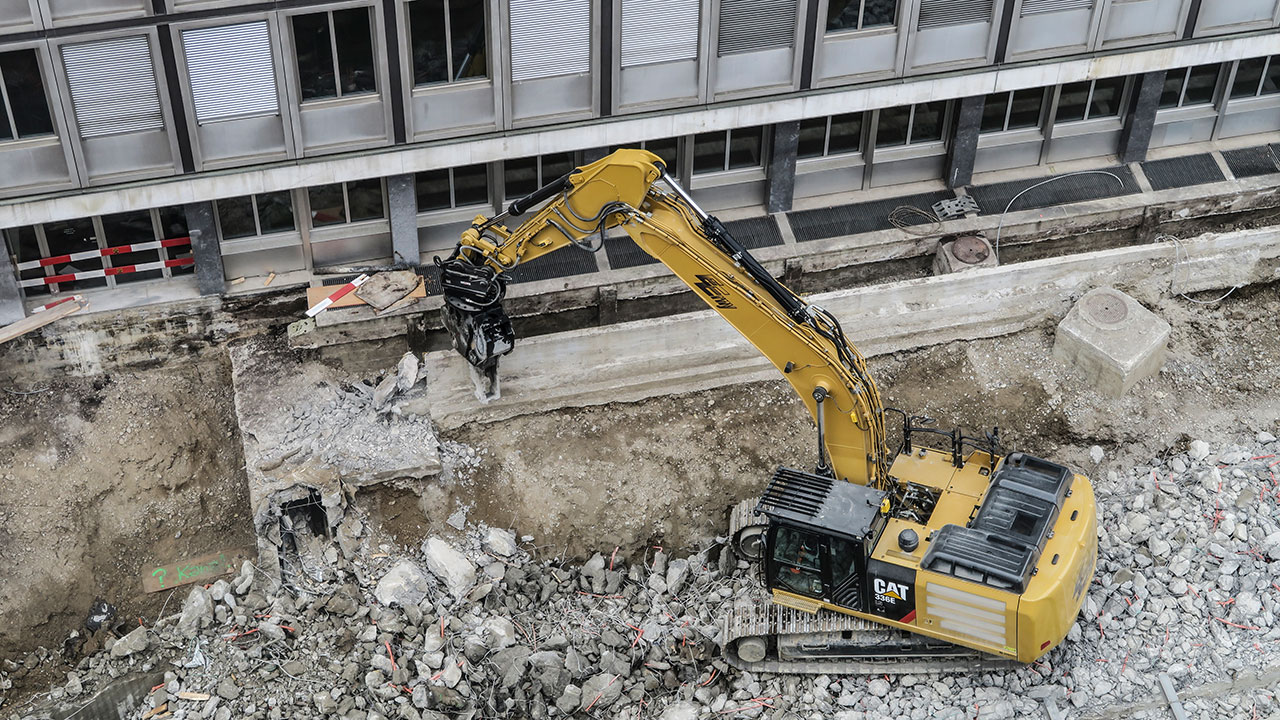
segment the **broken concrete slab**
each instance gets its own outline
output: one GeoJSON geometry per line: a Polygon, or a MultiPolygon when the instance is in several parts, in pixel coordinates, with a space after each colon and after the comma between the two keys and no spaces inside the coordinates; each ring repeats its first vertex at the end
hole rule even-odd
{"type": "Polygon", "coordinates": [[[386,572],[376,585],[374,593],[376,599],[384,606],[412,607],[418,605],[428,594],[431,582],[427,576],[415,562],[406,559],[399,562],[386,572]]]}
{"type": "Polygon", "coordinates": [[[411,270],[387,271],[376,273],[353,293],[366,303],[379,311],[384,310],[408,296],[422,284],[422,277],[411,270]]]}
{"type": "Polygon", "coordinates": [[[475,581],[476,575],[474,566],[465,556],[446,541],[437,537],[430,537],[424,544],[423,549],[428,570],[445,583],[452,595],[457,599],[464,597],[475,581]]]}
{"type": "Polygon", "coordinates": [[[1157,373],[1164,363],[1171,326],[1131,297],[1112,288],[1094,288],[1084,294],[1058,326],[1053,351],[1055,358],[1081,371],[1104,393],[1119,397],[1139,381],[1157,373]]]}
{"type": "MultiPolygon", "coordinates": [[[[1172,281],[1176,292],[1193,292],[1280,279],[1280,229],[1260,228],[1181,241],[1186,251],[1177,262],[1175,243],[1162,242],[819,294],[809,299],[843,320],[846,332],[864,354],[877,355],[957,340],[999,336],[1065,316],[1073,299],[1092,287],[1123,284],[1147,301],[1168,295],[1172,281]],[[1194,264],[1195,273],[1186,273],[1188,263],[1194,264]]],[[[500,364],[504,396],[483,406],[476,400],[468,364],[451,349],[427,354],[431,416],[441,428],[449,429],[473,422],[490,422],[551,409],[625,402],[781,377],[779,371],[714,311],[706,311],[521,339],[500,364]]]]}

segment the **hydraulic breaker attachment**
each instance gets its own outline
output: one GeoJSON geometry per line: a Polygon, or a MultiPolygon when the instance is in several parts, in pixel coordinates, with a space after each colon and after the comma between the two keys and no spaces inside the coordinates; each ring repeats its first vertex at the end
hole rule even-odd
{"type": "Polygon", "coordinates": [[[435,259],[441,271],[442,294],[445,302],[442,308],[443,324],[452,337],[454,349],[470,363],[478,400],[485,403],[500,396],[500,389],[497,370],[499,358],[513,349],[515,337],[511,323],[502,305],[506,290],[505,279],[489,267],[473,264],[458,255],[445,260],[435,259]]]}

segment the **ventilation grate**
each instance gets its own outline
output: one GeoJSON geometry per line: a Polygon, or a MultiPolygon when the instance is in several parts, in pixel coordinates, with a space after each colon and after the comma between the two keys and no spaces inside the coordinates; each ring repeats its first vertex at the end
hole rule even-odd
{"type": "Polygon", "coordinates": [[[1280,166],[1276,159],[1280,154],[1273,153],[1273,149],[1268,146],[1264,146],[1223,151],[1222,156],[1236,178],[1256,177],[1280,172],[1280,166]]]}
{"type": "Polygon", "coordinates": [[[605,251],[607,255],[610,267],[615,270],[654,264],[660,262],[643,251],[628,237],[614,237],[605,239],[605,251]]]}
{"type": "Polygon", "coordinates": [[[920,9],[918,29],[923,30],[935,28],[962,25],[966,24],[991,22],[993,13],[993,0],[923,0],[920,9]]]}
{"type": "Polygon", "coordinates": [[[911,206],[927,210],[944,199],[956,199],[953,191],[937,191],[922,194],[886,199],[836,207],[790,212],[788,218],[797,241],[807,241],[852,235],[889,229],[893,227],[888,219],[889,213],[899,206],[911,206]]]}
{"type": "Polygon", "coordinates": [[[1056,12],[1089,9],[1094,6],[1093,0],[1024,0],[1021,10],[1021,16],[1056,12]]]}
{"type": "Polygon", "coordinates": [[[783,238],[772,215],[764,217],[727,222],[723,223],[731,236],[747,249],[754,249],[782,245],[783,238]]]}
{"type": "MultiPolygon", "coordinates": [[[[1009,212],[1055,206],[1109,197],[1117,197],[1141,192],[1130,170],[1126,167],[1121,166],[1102,169],[1121,178],[1123,186],[1111,177],[1095,173],[1067,176],[1036,188],[1021,196],[1009,212]]],[[[1047,178],[1034,178],[972,187],[967,191],[978,203],[984,215],[997,215],[1003,213],[1011,200],[1024,190],[1043,182],[1047,178]]]]}
{"type": "Polygon", "coordinates": [[[1189,156],[1142,162],[1141,166],[1154,191],[1224,181],[1225,177],[1211,155],[1207,154],[1189,156]]]}
{"type": "Polygon", "coordinates": [[[597,272],[599,269],[594,254],[577,248],[567,248],[563,251],[541,256],[522,264],[505,274],[514,282],[530,282],[597,272]]]}

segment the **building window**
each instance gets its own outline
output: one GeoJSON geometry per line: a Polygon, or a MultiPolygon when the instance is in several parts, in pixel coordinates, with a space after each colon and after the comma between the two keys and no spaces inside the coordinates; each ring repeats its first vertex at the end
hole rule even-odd
{"type": "Polygon", "coordinates": [[[370,8],[361,7],[341,10],[292,16],[292,23],[301,95],[303,101],[377,92],[370,14],[370,8]]]}
{"type": "Polygon", "coordinates": [[[943,141],[943,128],[948,105],[947,101],[935,101],[908,106],[902,106],[880,110],[876,133],[876,148],[894,147],[943,141]]]}
{"type": "Polygon", "coordinates": [[[850,113],[840,115],[802,120],[800,124],[797,158],[814,158],[835,155],[856,153],[861,150],[861,138],[863,127],[863,113],[850,113]]]}
{"type": "Polygon", "coordinates": [[[994,133],[1039,127],[1041,123],[1045,94],[1044,87],[1024,90],[999,93],[985,96],[981,129],[981,133],[994,133]]]}
{"type": "Polygon", "coordinates": [[[284,191],[224,199],[216,201],[217,215],[222,238],[226,240],[285,232],[296,231],[296,226],[291,196],[289,192],[284,191]]]}
{"type": "Polygon", "coordinates": [[[834,32],[892,26],[896,24],[898,0],[829,0],[826,32],[834,32]]]}
{"type": "Polygon", "coordinates": [[[374,179],[333,184],[308,188],[307,192],[313,227],[320,227],[386,218],[383,187],[381,179],[374,179]]]}
{"type": "Polygon", "coordinates": [[[1222,66],[1218,63],[1168,71],[1159,105],[1161,109],[1202,105],[1210,105],[1214,102],[1216,89],[1222,66]]]}
{"type": "Polygon", "coordinates": [[[504,190],[506,199],[515,199],[529,194],[558,178],[570,173],[577,165],[574,153],[564,152],[504,161],[504,190]]]}
{"type": "Polygon", "coordinates": [[[1127,78],[1119,77],[1073,83],[1061,86],[1055,122],[1060,123],[1119,116],[1127,78]]]}
{"type": "Polygon", "coordinates": [[[694,139],[693,174],[699,174],[760,167],[763,165],[764,136],[765,126],[757,126],[716,132],[697,134],[694,139]]]}
{"type": "Polygon", "coordinates": [[[485,8],[484,0],[418,0],[409,4],[409,28],[413,57],[414,78],[415,86],[488,77],[485,8]]]}
{"type": "Polygon", "coordinates": [[[1280,55],[1249,59],[1239,61],[1231,92],[1231,99],[1237,99],[1275,94],[1280,93],[1280,55]]]}
{"type": "Polygon", "coordinates": [[[656,140],[650,140],[614,146],[609,149],[611,153],[619,149],[628,148],[633,149],[637,148],[646,150],[658,156],[663,162],[666,167],[665,174],[675,177],[679,177],[679,138],[665,138],[656,140]]]}
{"type": "Polygon", "coordinates": [[[489,191],[488,167],[485,163],[460,167],[441,169],[416,173],[415,184],[418,211],[422,212],[485,204],[489,202],[489,191]]]}
{"type": "Polygon", "coordinates": [[[37,60],[35,50],[19,50],[0,53],[0,141],[18,139],[53,134],[53,126],[37,60]]]}

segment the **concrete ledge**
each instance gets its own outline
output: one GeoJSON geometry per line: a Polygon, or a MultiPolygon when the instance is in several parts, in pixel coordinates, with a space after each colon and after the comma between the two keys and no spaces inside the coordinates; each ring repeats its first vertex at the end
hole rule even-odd
{"type": "MultiPolygon", "coordinates": [[[[1280,229],[1265,228],[1181,241],[1191,261],[1175,268],[1175,243],[1167,242],[1035,261],[1009,266],[819,294],[809,299],[840,317],[851,339],[869,356],[957,340],[999,336],[1064,316],[1072,301],[1093,287],[1118,286],[1141,300],[1152,301],[1170,293],[1221,288],[1280,279],[1280,229]]],[[[477,402],[466,363],[451,351],[433,352],[427,358],[433,419],[445,429],[473,422],[489,422],[550,409],[622,402],[777,377],[776,369],[712,310],[690,314],[542,336],[518,342],[515,350],[501,362],[502,397],[486,406],[477,402]]]]}

